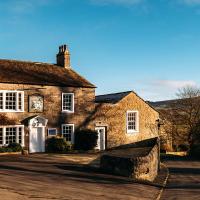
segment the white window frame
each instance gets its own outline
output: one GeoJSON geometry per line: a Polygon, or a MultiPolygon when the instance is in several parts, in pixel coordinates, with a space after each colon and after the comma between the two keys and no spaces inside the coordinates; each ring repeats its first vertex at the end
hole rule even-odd
{"type": "Polygon", "coordinates": [[[74,93],[62,93],[62,112],[73,113],[74,113],[74,93]],[[68,95],[72,95],[72,110],[67,110],[63,109],[64,104],[63,100],[64,102],[64,97],[63,96],[67,94],[68,95]]]}
{"type": "Polygon", "coordinates": [[[0,109],[0,112],[24,112],[24,91],[8,90],[0,90],[0,93],[4,94],[3,95],[3,109],[0,109]],[[6,109],[6,93],[16,93],[16,108],[15,110],[11,109],[6,109]],[[19,109],[19,94],[21,94],[21,109],[19,109]]]}
{"type": "Polygon", "coordinates": [[[57,128],[48,128],[48,137],[52,137],[57,136],[57,128]],[[51,130],[56,130],[56,134],[54,135],[49,135],[49,131],[51,130]]]}
{"type": "Polygon", "coordinates": [[[128,110],[126,113],[126,130],[128,134],[134,133],[138,133],[139,131],[139,112],[136,110],[128,110]],[[136,129],[135,130],[131,129],[132,130],[128,129],[128,114],[130,113],[136,113],[136,129]]]}
{"type": "Polygon", "coordinates": [[[0,146],[8,146],[8,144],[6,144],[6,128],[17,128],[16,137],[16,143],[19,143],[19,127],[23,128],[21,129],[22,131],[21,139],[21,143],[20,143],[23,148],[24,146],[24,125],[7,125],[5,126],[0,126],[1,129],[2,127],[3,131],[3,144],[0,144],[0,146]]]}
{"type": "Polygon", "coordinates": [[[67,141],[70,142],[73,144],[74,144],[74,124],[62,124],[62,137],[64,137],[63,134],[63,127],[66,126],[72,126],[73,133],[72,131],[71,135],[71,141],[67,141]]]}

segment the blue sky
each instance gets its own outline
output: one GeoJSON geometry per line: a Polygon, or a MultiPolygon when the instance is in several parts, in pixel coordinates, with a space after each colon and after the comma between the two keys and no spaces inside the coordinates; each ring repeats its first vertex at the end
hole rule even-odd
{"type": "Polygon", "coordinates": [[[161,100],[174,98],[178,88],[188,85],[200,86],[200,0],[28,0],[0,0],[0,58],[5,59],[11,59],[37,61],[55,63],[55,56],[58,50],[58,46],[65,43],[69,45],[71,54],[72,66],[75,70],[84,76],[98,87],[96,93],[100,94],[130,90],[135,90],[142,98],[150,100],[161,100]]]}

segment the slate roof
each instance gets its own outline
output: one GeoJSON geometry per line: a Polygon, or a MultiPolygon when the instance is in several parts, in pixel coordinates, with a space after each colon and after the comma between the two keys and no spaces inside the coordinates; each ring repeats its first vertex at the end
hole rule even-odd
{"type": "Polygon", "coordinates": [[[149,106],[155,111],[157,112],[157,110],[147,101],[146,101],[139,96],[133,91],[126,91],[124,92],[114,93],[102,95],[97,95],[95,98],[95,103],[109,103],[113,104],[117,103],[123,99],[125,97],[131,93],[133,93],[142,101],[149,106]]]}
{"type": "Polygon", "coordinates": [[[23,84],[44,85],[61,86],[82,87],[91,88],[95,88],[95,86],[88,81],[77,73],[72,69],[67,69],[63,67],[52,64],[43,63],[31,62],[20,61],[12,60],[6,60],[0,59],[0,83],[6,83],[23,84]]]}
{"type": "Polygon", "coordinates": [[[126,96],[132,92],[134,91],[125,91],[127,92],[113,93],[111,94],[99,95],[95,97],[95,102],[98,103],[116,103],[118,102],[126,96]]]}

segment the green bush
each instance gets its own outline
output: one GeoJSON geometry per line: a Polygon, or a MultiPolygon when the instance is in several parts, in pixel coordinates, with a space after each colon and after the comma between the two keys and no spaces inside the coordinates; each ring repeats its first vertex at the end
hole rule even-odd
{"type": "Polygon", "coordinates": [[[91,150],[95,148],[97,144],[98,135],[96,131],[90,130],[80,130],[76,132],[75,133],[75,147],[73,147],[77,150],[91,150]]]}
{"type": "Polygon", "coordinates": [[[22,146],[18,143],[12,143],[8,145],[8,148],[12,149],[13,152],[18,152],[22,151],[22,146]]]}
{"type": "Polygon", "coordinates": [[[0,149],[0,153],[8,152],[7,151],[7,147],[1,147],[0,149]]]}
{"type": "Polygon", "coordinates": [[[200,144],[195,144],[191,146],[190,149],[189,155],[196,158],[200,159],[200,144]]]}
{"type": "Polygon", "coordinates": [[[46,146],[46,151],[52,153],[64,153],[70,150],[71,148],[71,144],[70,144],[67,142],[66,141],[64,138],[60,138],[52,137],[51,139],[50,137],[47,141],[46,146]]]}
{"type": "Polygon", "coordinates": [[[11,152],[18,152],[22,151],[22,148],[20,144],[16,143],[12,143],[7,146],[1,147],[0,149],[0,153],[11,152]]]}

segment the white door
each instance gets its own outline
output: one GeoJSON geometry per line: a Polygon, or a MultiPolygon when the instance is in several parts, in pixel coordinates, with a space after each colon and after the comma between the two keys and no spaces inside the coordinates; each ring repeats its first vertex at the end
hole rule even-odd
{"type": "Polygon", "coordinates": [[[44,152],[45,150],[45,128],[43,127],[32,127],[30,128],[29,145],[29,152],[31,153],[40,152],[44,152]]]}
{"type": "Polygon", "coordinates": [[[96,149],[103,150],[105,150],[105,127],[96,127],[95,130],[97,131],[98,135],[97,145],[96,149]]]}

